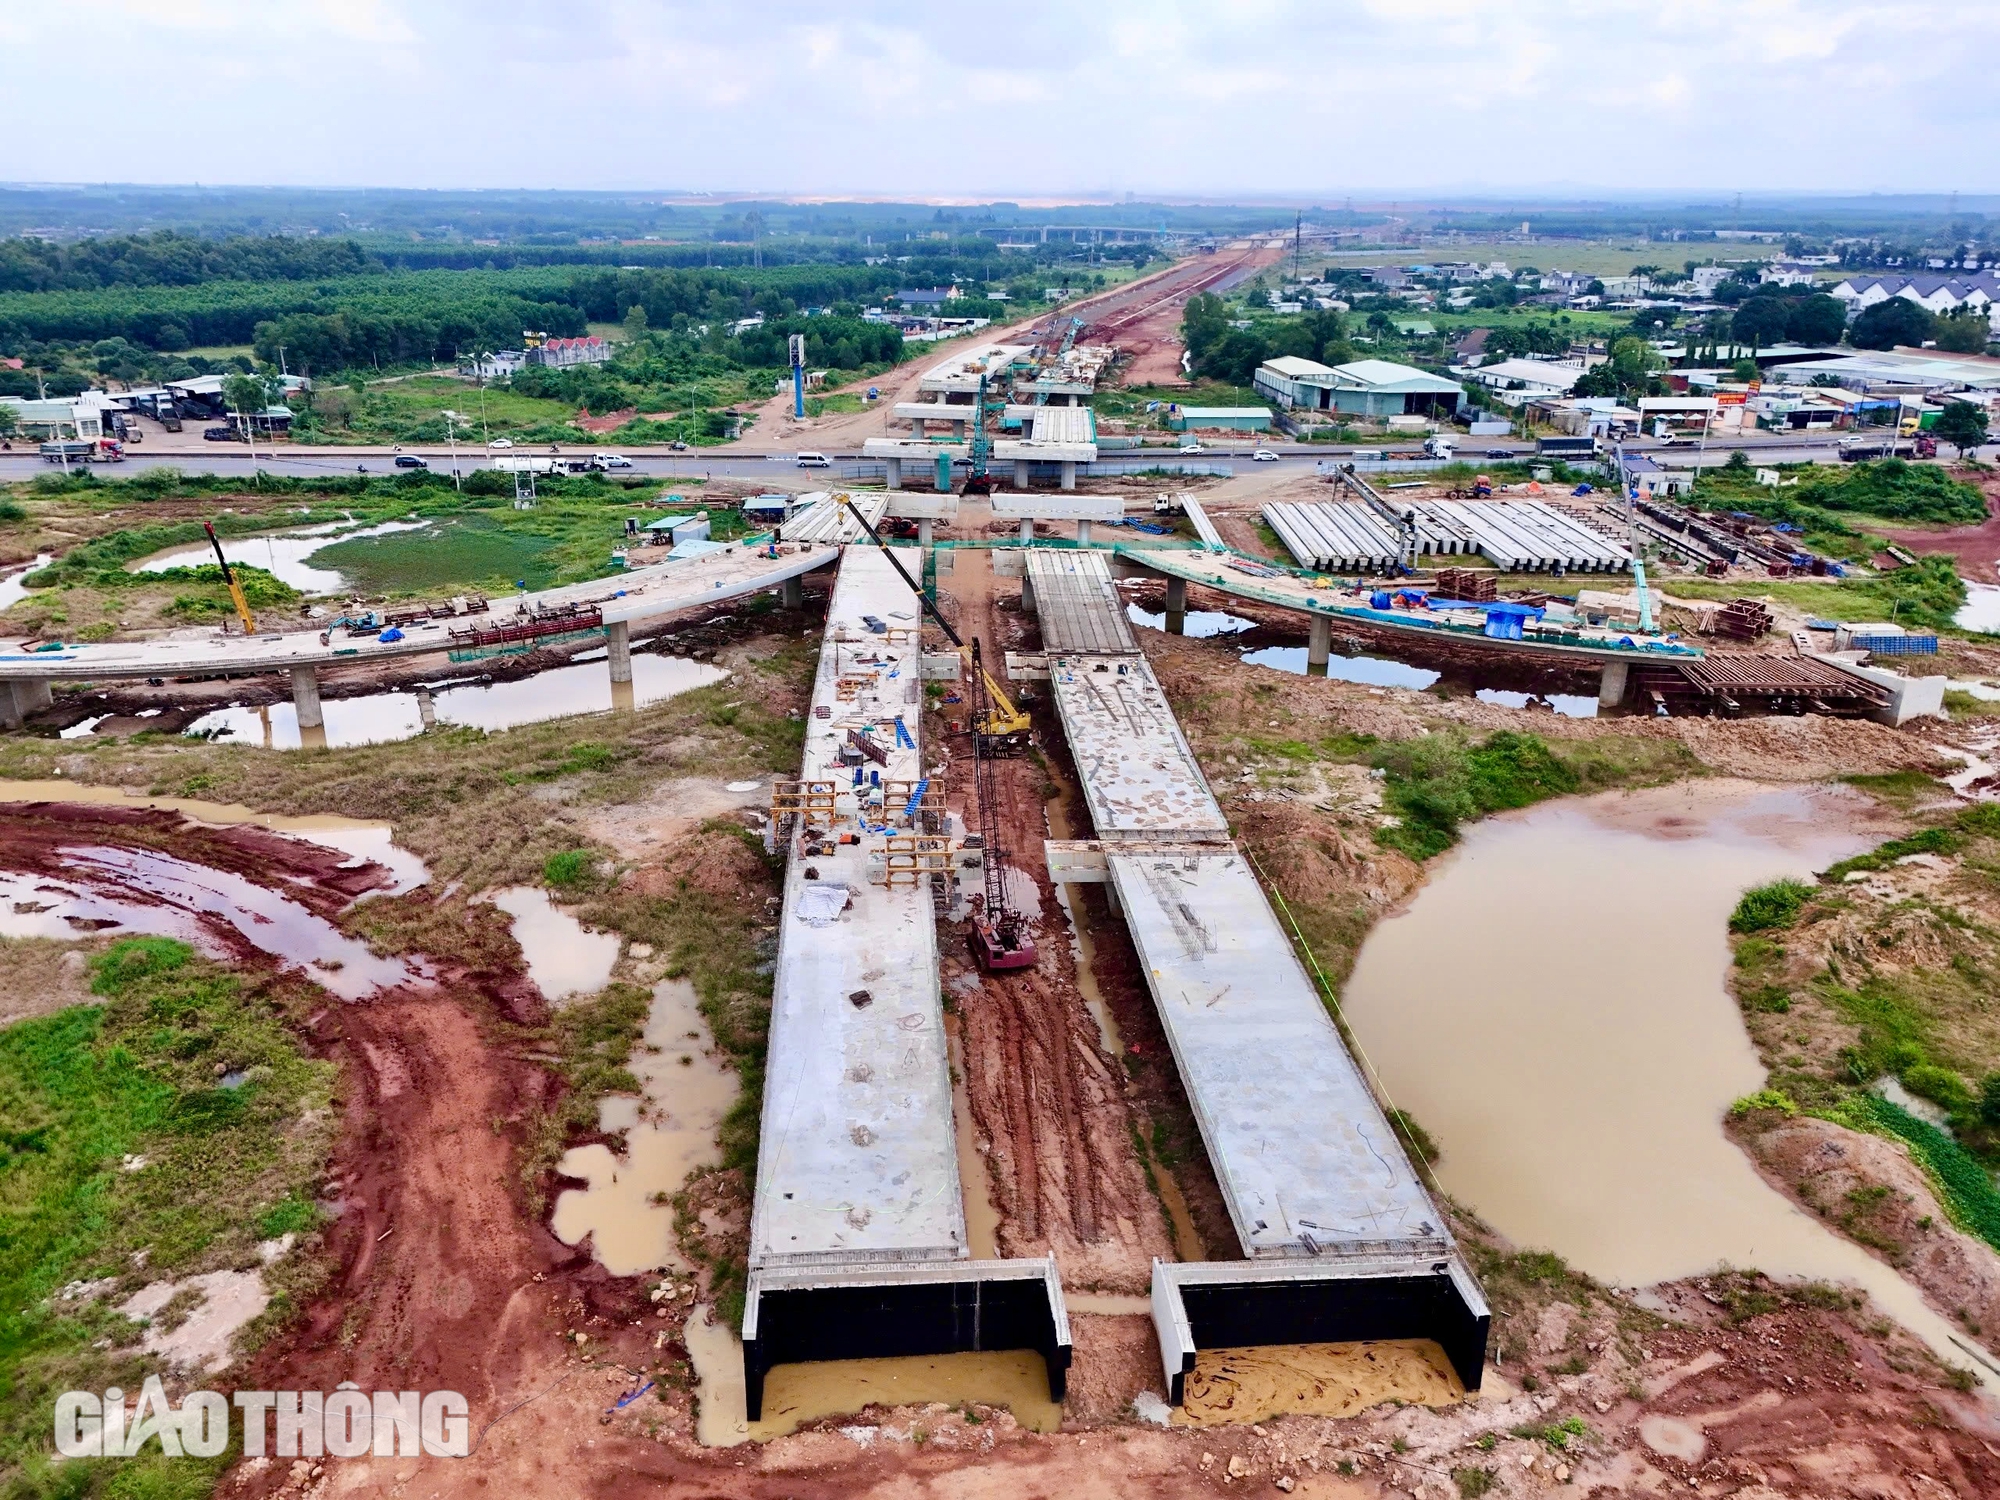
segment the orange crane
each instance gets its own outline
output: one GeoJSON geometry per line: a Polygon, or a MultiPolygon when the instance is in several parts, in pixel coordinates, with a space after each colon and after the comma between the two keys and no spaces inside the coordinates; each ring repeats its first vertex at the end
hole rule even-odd
{"type": "Polygon", "coordinates": [[[233,605],[246,635],[257,634],[257,627],[242,587],[225,558],[213,525],[203,521],[203,527],[212,545],[233,605]]]}

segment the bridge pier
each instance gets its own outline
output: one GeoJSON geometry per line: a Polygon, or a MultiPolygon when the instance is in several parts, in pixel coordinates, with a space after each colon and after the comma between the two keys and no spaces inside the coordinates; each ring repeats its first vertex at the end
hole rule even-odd
{"type": "Polygon", "coordinates": [[[10,683],[6,703],[0,706],[0,727],[18,728],[27,716],[51,708],[53,701],[51,685],[47,679],[19,679],[10,683]]]}
{"type": "Polygon", "coordinates": [[[887,489],[893,491],[900,490],[902,486],[902,459],[893,457],[885,460],[886,474],[885,480],[887,489]]]}
{"type": "Polygon", "coordinates": [[[1060,488],[1065,491],[1074,491],[1076,487],[1076,462],[1072,460],[1063,460],[1060,466],[1060,488]]]}
{"type": "Polygon", "coordinates": [[[1024,517],[1019,523],[1017,537],[1019,544],[1025,546],[1033,543],[1035,535],[1033,519],[1024,517]]]}
{"type": "Polygon", "coordinates": [[[1017,490],[1025,490],[1029,488],[1029,465],[1027,460],[1017,459],[1012,460],[1012,487],[1017,490]]]}
{"type": "Polygon", "coordinates": [[[1178,635],[1184,634],[1187,590],[1187,579],[1171,575],[1166,582],[1165,622],[1167,632],[1178,635]]]}
{"type": "Polygon", "coordinates": [[[926,517],[918,519],[918,542],[920,547],[928,548],[932,545],[933,531],[933,523],[931,518],[926,517]]]}
{"type": "Polygon", "coordinates": [[[434,697],[428,686],[419,686],[416,691],[416,700],[422,729],[427,732],[436,727],[437,719],[434,697]]]}
{"type": "Polygon", "coordinates": [[[614,712],[633,712],[636,708],[636,696],[634,684],[629,681],[613,681],[611,685],[612,705],[614,712]]]}
{"type": "Polygon", "coordinates": [[[1078,519],[1077,524],[1077,540],[1080,545],[1088,545],[1091,540],[1091,522],[1087,519],[1078,519]]]}
{"type": "Polygon", "coordinates": [[[626,621],[614,621],[607,626],[607,659],[611,683],[630,683],[633,678],[630,639],[630,623],[626,621]]]}
{"type": "Polygon", "coordinates": [[[317,665],[303,664],[290,669],[290,677],[299,728],[303,731],[314,728],[323,728],[324,722],[317,665]]]}
{"type": "Polygon", "coordinates": [[[1307,676],[1327,676],[1331,650],[1332,620],[1323,616],[1315,616],[1310,621],[1307,676]]]}
{"type": "Polygon", "coordinates": [[[1600,707],[1615,707],[1622,703],[1626,695],[1629,675],[1629,663],[1624,661],[1606,661],[1602,667],[1598,700],[1600,707]]]}
{"type": "Polygon", "coordinates": [[[783,581],[781,585],[781,603],[784,608],[796,610],[803,607],[803,578],[796,575],[783,581]]]}

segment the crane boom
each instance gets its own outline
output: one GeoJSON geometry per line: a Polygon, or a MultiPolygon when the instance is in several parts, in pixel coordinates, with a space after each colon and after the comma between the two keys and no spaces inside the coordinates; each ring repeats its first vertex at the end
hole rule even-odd
{"type": "Polygon", "coordinates": [[[255,635],[257,627],[242,587],[225,558],[213,525],[205,521],[203,527],[212,545],[234,608],[246,635],[255,635]]]}

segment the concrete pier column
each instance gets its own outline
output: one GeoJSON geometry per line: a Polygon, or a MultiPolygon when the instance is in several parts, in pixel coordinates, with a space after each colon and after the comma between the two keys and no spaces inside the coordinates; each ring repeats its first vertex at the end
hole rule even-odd
{"type": "Polygon", "coordinates": [[[630,682],[633,676],[630,640],[630,621],[616,621],[607,625],[607,657],[610,679],[613,683],[630,682]]]}
{"type": "Polygon", "coordinates": [[[1029,488],[1029,460],[1016,458],[1012,462],[1012,486],[1017,490],[1025,490],[1029,488]]]}
{"type": "Polygon", "coordinates": [[[1033,543],[1035,535],[1033,519],[1029,518],[1022,518],[1019,524],[1018,533],[1018,542],[1024,546],[1033,543]]]}
{"type": "Polygon", "coordinates": [[[1307,672],[1309,676],[1327,676],[1331,651],[1331,619],[1317,615],[1310,622],[1307,672]]]}
{"type": "Polygon", "coordinates": [[[416,691],[416,701],[422,727],[426,732],[436,727],[437,717],[434,696],[427,686],[419,686],[416,691]]]}
{"type": "Polygon", "coordinates": [[[1627,692],[1629,673],[1629,663],[1624,661],[1608,661],[1603,664],[1600,679],[1600,687],[1598,700],[1600,707],[1615,707],[1622,703],[1627,692]]]}
{"type": "Polygon", "coordinates": [[[1169,577],[1167,581],[1165,607],[1167,632],[1178,635],[1184,634],[1187,590],[1187,580],[1179,577],[1169,577]]]}
{"type": "Polygon", "coordinates": [[[794,576],[783,581],[781,588],[781,604],[788,609],[799,609],[803,607],[803,579],[799,576],[794,576]]]}
{"type": "Polygon", "coordinates": [[[1060,486],[1062,490],[1073,491],[1076,487],[1076,462],[1072,460],[1066,460],[1061,462],[1060,471],[1060,486]]]}
{"type": "Polygon", "coordinates": [[[1033,611],[1036,607],[1032,577],[1023,569],[1020,597],[1020,608],[1024,611],[1033,611]]]}
{"type": "Polygon", "coordinates": [[[1077,540],[1080,545],[1088,545],[1091,540],[1091,522],[1087,519],[1079,519],[1077,523],[1077,540]]]}
{"type": "Polygon", "coordinates": [[[636,710],[636,697],[634,684],[629,681],[613,681],[611,685],[612,703],[614,712],[630,712],[636,710]]]}
{"type": "Polygon", "coordinates": [[[918,542],[920,547],[931,547],[933,538],[933,521],[929,518],[919,518],[918,523],[918,542]]]}
{"type": "Polygon", "coordinates": [[[312,664],[305,664],[291,668],[290,676],[298,724],[302,732],[309,728],[322,728],[324,723],[317,666],[312,664]]]}
{"type": "Polygon", "coordinates": [[[902,459],[893,457],[886,460],[886,488],[892,491],[900,490],[902,486],[902,459]]]}
{"type": "Polygon", "coordinates": [[[14,681],[9,685],[13,711],[13,726],[17,726],[25,717],[50,708],[53,702],[51,685],[47,679],[24,679],[14,681]]]}

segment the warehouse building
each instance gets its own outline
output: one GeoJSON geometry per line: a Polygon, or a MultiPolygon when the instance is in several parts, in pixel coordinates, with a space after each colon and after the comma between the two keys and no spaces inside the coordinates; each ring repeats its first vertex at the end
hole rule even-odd
{"type": "Polygon", "coordinates": [[[1267,432],[1271,425],[1271,412],[1265,407],[1197,407],[1176,405],[1169,409],[1168,427],[1175,431],[1224,430],[1254,432],[1267,432]]]}
{"type": "Polygon", "coordinates": [[[1408,415],[1447,417],[1454,415],[1464,394],[1459,382],[1410,366],[1382,360],[1363,360],[1333,367],[1296,356],[1281,356],[1263,363],[1252,380],[1257,391],[1288,408],[1338,412],[1350,415],[1380,419],[1408,415]]]}

